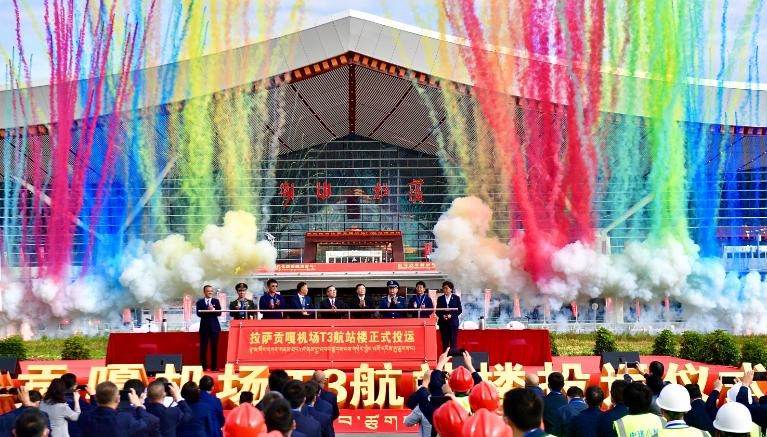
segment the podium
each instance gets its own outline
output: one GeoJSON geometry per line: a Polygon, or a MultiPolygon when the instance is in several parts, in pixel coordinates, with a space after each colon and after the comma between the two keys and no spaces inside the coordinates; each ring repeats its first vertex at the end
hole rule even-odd
{"type": "Polygon", "coordinates": [[[272,368],[307,369],[329,368],[352,369],[364,362],[372,366],[380,366],[384,363],[391,363],[393,368],[405,370],[416,370],[424,363],[434,366],[438,357],[434,321],[428,318],[401,318],[397,319],[310,319],[274,320],[236,320],[230,325],[227,347],[227,362],[237,365],[260,365],[267,363],[272,368]]]}

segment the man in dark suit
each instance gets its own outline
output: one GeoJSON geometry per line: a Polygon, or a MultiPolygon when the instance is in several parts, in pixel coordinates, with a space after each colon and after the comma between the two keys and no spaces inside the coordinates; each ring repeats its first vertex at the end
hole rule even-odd
{"type": "Polygon", "coordinates": [[[585,398],[588,408],[573,418],[571,420],[568,432],[568,437],[598,437],[598,429],[597,425],[601,412],[600,408],[604,398],[604,392],[600,387],[596,386],[587,387],[585,398]]]}
{"type": "Polygon", "coordinates": [[[213,394],[214,382],[213,378],[208,375],[203,375],[199,381],[200,397],[199,402],[201,402],[209,405],[212,412],[212,416],[214,428],[214,435],[218,436],[222,436],[222,427],[224,426],[225,418],[223,414],[223,406],[221,400],[213,394]]]}
{"type": "Polygon", "coordinates": [[[238,298],[229,303],[229,308],[232,319],[240,320],[245,319],[256,319],[256,312],[245,312],[248,310],[257,310],[256,306],[253,300],[247,299],[246,294],[248,287],[246,283],[238,283],[235,287],[238,297],[238,298]]]}
{"type": "MultiPolygon", "coordinates": [[[[278,282],[274,279],[269,279],[266,284],[267,290],[261,297],[259,300],[259,310],[277,310],[286,308],[284,297],[278,293],[278,282]]],[[[283,313],[278,311],[268,311],[266,312],[262,312],[262,319],[283,319],[283,313]]]]}
{"type": "Polygon", "coordinates": [[[722,386],[721,379],[714,380],[713,389],[709,396],[707,401],[703,402],[700,387],[696,384],[686,384],[685,387],[690,395],[692,409],[683,417],[686,424],[692,427],[706,431],[712,435],[716,435],[713,425],[713,421],[716,417],[717,409],[717,403],[722,386]]]}
{"type": "Polygon", "coordinates": [[[296,426],[296,430],[304,434],[308,437],[321,437],[321,427],[318,421],[309,415],[302,412],[302,408],[304,407],[306,394],[302,383],[298,381],[292,380],[285,384],[282,393],[285,399],[289,402],[296,426]]]}
{"type": "Polygon", "coordinates": [[[460,297],[453,294],[454,288],[453,282],[445,281],[442,285],[443,295],[439,296],[437,300],[437,309],[436,313],[438,321],[439,330],[441,337],[443,349],[450,348],[453,352],[457,347],[457,338],[459,323],[459,317],[462,312],[462,307],[460,297]],[[458,310],[452,311],[439,310],[451,308],[458,310]]]}
{"type": "Polygon", "coordinates": [[[319,400],[322,400],[328,403],[332,408],[332,416],[333,420],[336,420],[340,414],[337,401],[337,396],[336,394],[325,389],[326,383],[326,377],[324,371],[318,370],[313,373],[312,380],[316,382],[319,385],[320,389],[318,396],[318,401],[317,405],[319,406],[319,400]]]}
{"type": "MultiPolygon", "coordinates": [[[[160,422],[158,418],[149,414],[147,430],[131,435],[134,437],[160,437],[160,422]]],[[[121,398],[116,409],[118,414],[125,414],[134,416],[134,418],[139,419],[141,418],[142,412],[133,405],[129,397],[125,399],[121,398]]],[[[139,395],[140,399],[143,396],[146,386],[140,379],[132,378],[124,382],[123,389],[124,392],[133,392],[139,395]]]]}
{"type": "Polygon", "coordinates": [[[564,386],[564,376],[559,372],[552,372],[548,377],[548,383],[549,393],[544,397],[543,420],[545,433],[552,434],[558,432],[561,428],[562,419],[558,411],[567,404],[567,400],[565,396],[561,391],[564,386]]]}
{"type": "Polygon", "coordinates": [[[299,282],[296,287],[296,296],[289,296],[287,303],[289,309],[302,310],[302,312],[294,312],[290,313],[290,318],[303,319],[307,319],[314,318],[314,313],[305,310],[313,310],[314,308],[311,297],[308,296],[308,285],[304,282],[299,282]]]}
{"type": "Polygon", "coordinates": [[[212,285],[205,285],[203,288],[204,297],[200,299],[196,302],[196,313],[200,320],[199,334],[200,340],[200,362],[203,369],[208,369],[207,362],[207,350],[209,342],[211,349],[211,365],[210,369],[217,370],[217,351],[218,339],[221,329],[218,318],[221,313],[221,305],[218,299],[212,296],[214,292],[212,285]],[[201,312],[202,311],[213,311],[211,312],[201,312]]]}
{"type": "Polygon", "coordinates": [[[417,281],[415,288],[415,295],[411,297],[407,305],[407,308],[412,309],[420,309],[425,311],[419,311],[416,313],[411,313],[410,316],[421,318],[427,318],[431,316],[434,305],[431,297],[426,294],[426,284],[422,281],[417,281]]]}
{"type": "Polygon", "coordinates": [[[176,437],[178,426],[192,419],[193,414],[191,408],[181,396],[179,387],[174,383],[169,383],[170,391],[177,406],[166,407],[163,403],[166,395],[165,383],[161,381],[153,381],[147,388],[147,397],[145,403],[147,412],[152,415],[158,418],[160,423],[160,434],[164,437],[176,437]]]}
{"type": "MultiPolygon", "coordinates": [[[[354,298],[349,306],[352,309],[362,309],[371,310],[375,309],[374,304],[372,299],[366,295],[366,286],[360,283],[355,286],[356,298],[354,298]]],[[[364,312],[351,312],[351,318],[361,319],[374,318],[376,313],[372,311],[366,311],[364,312]]]]}
{"type": "Polygon", "coordinates": [[[323,413],[314,406],[318,400],[318,396],[320,388],[318,384],[315,381],[311,380],[304,384],[306,398],[304,407],[302,409],[302,413],[306,414],[312,417],[320,423],[322,437],[334,437],[335,433],[333,425],[332,413],[323,413]]]}
{"type": "MultiPolygon", "coordinates": [[[[379,306],[379,310],[405,309],[405,302],[403,297],[398,296],[398,289],[399,285],[397,281],[393,280],[387,281],[388,295],[381,299],[379,306]]],[[[381,318],[392,319],[405,317],[405,313],[401,311],[381,311],[381,318]]]]}
{"type": "Polygon", "coordinates": [[[131,413],[119,412],[117,408],[120,402],[120,396],[117,386],[108,380],[97,385],[95,398],[98,406],[90,411],[82,413],[78,420],[83,436],[88,437],[126,437],[138,435],[149,435],[149,429],[160,420],[146,412],[145,408],[139,397],[134,391],[130,391],[128,395],[130,405],[136,410],[131,413]]]}
{"type": "Polygon", "coordinates": [[[342,310],[348,309],[348,307],[342,300],[337,298],[337,290],[332,284],[325,289],[326,298],[320,302],[320,309],[330,310],[334,310],[334,312],[324,312],[320,313],[320,317],[329,319],[338,318],[348,318],[348,312],[342,310]]]}

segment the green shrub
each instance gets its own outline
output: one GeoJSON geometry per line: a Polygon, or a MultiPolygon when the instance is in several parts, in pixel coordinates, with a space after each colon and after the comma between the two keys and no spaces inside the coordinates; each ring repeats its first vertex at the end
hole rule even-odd
{"type": "Polygon", "coordinates": [[[549,331],[549,335],[551,354],[553,356],[559,356],[559,353],[557,345],[555,336],[554,335],[551,331],[549,331]]]}
{"type": "Polygon", "coordinates": [[[734,366],[740,363],[741,352],[733,335],[723,330],[717,330],[705,335],[704,340],[704,358],[706,363],[725,365],[730,365],[734,366]]]}
{"type": "Polygon", "coordinates": [[[90,359],[90,351],[87,346],[87,338],[77,335],[68,338],[64,340],[61,352],[61,360],[79,360],[90,359]]]}
{"type": "Polygon", "coordinates": [[[17,358],[20,360],[27,360],[27,351],[24,342],[20,336],[11,336],[0,341],[0,356],[13,357],[17,358]]]}
{"type": "Polygon", "coordinates": [[[692,361],[705,362],[705,344],[704,337],[701,333],[689,331],[682,332],[678,357],[692,361]]]}
{"type": "Polygon", "coordinates": [[[762,340],[754,338],[748,338],[743,342],[742,349],[742,362],[747,362],[753,365],[761,364],[767,366],[767,347],[762,340]]]}
{"type": "Polygon", "coordinates": [[[667,329],[663,329],[655,338],[653,344],[653,349],[652,351],[653,355],[676,356],[677,348],[677,340],[673,333],[667,329]]]}
{"type": "Polygon", "coordinates": [[[594,355],[600,355],[605,352],[617,351],[616,341],[614,337],[613,333],[605,328],[601,327],[595,331],[594,337],[595,341],[593,352],[594,355]]]}

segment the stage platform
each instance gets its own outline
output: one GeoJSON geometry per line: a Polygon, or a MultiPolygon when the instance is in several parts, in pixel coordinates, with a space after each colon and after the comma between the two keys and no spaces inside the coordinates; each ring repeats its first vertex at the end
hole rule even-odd
{"type": "MultiPolygon", "coordinates": [[[[549,335],[547,330],[526,330],[489,329],[485,330],[461,330],[458,337],[459,346],[473,352],[488,352],[490,365],[509,362],[526,366],[541,366],[551,358],[549,335]]],[[[119,364],[144,363],[145,356],[149,354],[182,354],[183,365],[199,365],[199,335],[195,332],[169,332],[165,333],[110,333],[105,360],[107,364],[119,364]]],[[[221,368],[227,361],[228,332],[222,332],[218,344],[218,363],[221,368]]],[[[435,329],[433,341],[438,345],[438,351],[443,351],[438,333],[435,329]]]]}

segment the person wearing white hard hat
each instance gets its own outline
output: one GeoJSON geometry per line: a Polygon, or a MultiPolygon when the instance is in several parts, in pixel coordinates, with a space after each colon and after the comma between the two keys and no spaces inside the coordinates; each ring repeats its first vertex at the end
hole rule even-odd
{"type": "Polygon", "coordinates": [[[748,408],[741,404],[736,402],[726,402],[719,410],[713,424],[716,431],[716,437],[748,437],[751,435],[754,425],[748,408]]]}
{"type": "Polygon", "coordinates": [[[690,396],[687,390],[684,386],[677,384],[667,384],[662,389],[656,401],[657,406],[660,408],[662,416],[668,421],[658,435],[662,437],[707,437],[711,435],[708,432],[691,427],[684,422],[684,415],[691,410],[691,405],[690,396]]]}

